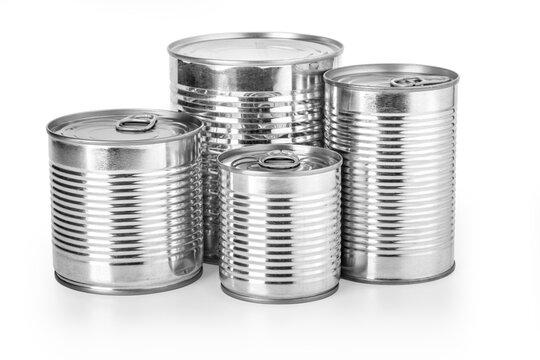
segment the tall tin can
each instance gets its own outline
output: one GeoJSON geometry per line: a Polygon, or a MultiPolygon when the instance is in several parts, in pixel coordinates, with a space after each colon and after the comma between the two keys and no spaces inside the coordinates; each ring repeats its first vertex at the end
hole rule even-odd
{"type": "Polygon", "coordinates": [[[202,133],[203,151],[204,257],[207,262],[216,263],[219,257],[218,168],[215,158],[224,151],[248,145],[289,143],[322,146],[323,142],[324,92],[323,72],[336,66],[343,48],[339,42],[326,38],[316,36],[286,33],[227,33],[200,36],[177,41],[169,45],[171,90],[171,100],[175,109],[196,115],[205,124],[202,133]]]}
{"type": "Polygon", "coordinates": [[[221,240],[220,279],[224,292],[236,298],[248,301],[266,303],[296,303],[316,300],[330,295],[337,291],[340,273],[340,170],[342,159],[338,153],[323,148],[294,145],[258,145],[227,151],[217,157],[220,169],[221,240]]]}
{"type": "Polygon", "coordinates": [[[191,116],[171,111],[130,109],[79,113],[59,118],[48,124],[51,189],[53,258],[56,277],[64,285],[82,291],[105,294],[138,294],[162,291],[183,286],[195,281],[202,273],[202,209],[200,147],[201,121],[191,116]]]}
{"type": "Polygon", "coordinates": [[[325,73],[326,98],[325,142],[327,147],[337,151],[343,156],[342,229],[342,276],[350,280],[378,283],[409,283],[433,280],[451,273],[454,268],[455,143],[456,137],[456,90],[458,75],[452,71],[430,66],[398,64],[378,64],[344,67],[325,73]]]}

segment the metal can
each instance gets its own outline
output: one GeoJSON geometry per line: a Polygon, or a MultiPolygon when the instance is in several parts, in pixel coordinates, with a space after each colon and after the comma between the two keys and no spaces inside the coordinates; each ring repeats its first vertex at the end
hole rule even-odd
{"type": "Polygon", "coordinates": [[[447,275],[454,270],[454,230],[456,103],[458,76],[454,71],[430,66],[399,64],[376,64],[344,67],[327,72],[324,77],[326,82],[326,102],[325,143],[327,147],[340,153],[344,159],[342,170],[342,277],[355,281],[379,283],[411,283],[433,280],[447,275]]]}
{"type": "Polygon", "coordinates": [[[223,292],[241,300],[265,303],[297,303],[321,299],[334,293],[338,287],[340,275],[340,170],[342,159],[338,153],[323,148],[295,145],[258,145],[227,151],[217,157],[220,169],[221,242],[220,276],[223,292]]]}
{"type": "Polygon", "coordinates": [[[203,121],[203,185],[204,231],[204,257],[207,262],[216,263],[219,258],[218,167],[215,159],[222,152],[247,145],[292,143],[323,146],[324,88],[323,73],[337,65],[339,57],[343,50],[342,44],[331,39],[315,36],[287,33],[226,33],[193,37],[177,41],[169,45],[171,90],[171,100],[175,109],[193,114],[203,121]]]}
{"type": "Polygon", "coordinates": [[[187,285],[200,277],[202,270],[202,208],[200,142],[201,121],[189,115],[168,111],[124,109],[80,113],[58,118],[48,124],[51,189],[53,260],[57,280],[68,287],[87,292],[106,294],[137,294],[163,291],[187,285]]]}

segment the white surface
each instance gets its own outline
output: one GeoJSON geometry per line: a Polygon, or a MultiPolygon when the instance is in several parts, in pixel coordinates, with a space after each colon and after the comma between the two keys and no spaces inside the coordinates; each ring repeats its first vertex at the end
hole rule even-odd
{"type": "Polygon", "coordinates": [[[540,28],[535,2],[409,1],[268,1],[160,1],[1,1],[0,6],[0,98],[2,119],[1,162],[1,269],[0,359],[27,358],[84,359],[127,358],[175,359],[214,358],[282,359],[294,354],[298,360],[310,357],[364,359],[445,359],[538,358],[540,351],[536,343],[540,335],[540,210],[538,134],[540,130],[538,36],[540,28]],[[132,297],[108,297],[78,293],[58,285],[53,278],[50,236],[46,122],[56,117],[85,110],[134,107],[169,108],[167,44],[175,39],[212,32],[257,31],[290,31],[329,36],[345,43],[344,64],[383,62],[414,62],[447,67],[460,73],[458,123],[456,273],[437,282],[407,286],[372,286],[343,281],[337,294],[323,301],[293,306],[268,306],[239,302],[221,293],[215,266],[206,266],[202,280],[185,288],[162,294],[132,297]]]}

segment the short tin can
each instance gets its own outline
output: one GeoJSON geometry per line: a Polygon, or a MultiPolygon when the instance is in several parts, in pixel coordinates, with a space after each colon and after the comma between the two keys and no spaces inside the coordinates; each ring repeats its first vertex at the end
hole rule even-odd
{"type": "Polygon", "coordinates": [[[449,70],[430,66],[401,64],[377,64],[352,66],[331,70],[325,74],[326,96],[325,142],[327,147],[340,153],[344,159],[342,171],[342,276],[347,279],[365,282],[398,284],[428,281],[448,275],[454,268],[454,236],[456,105],[458,74],[449,70]]]}
{"type": "Polygon", "coordinates": [[[297,145],[257,145],[223,152],[218,158],[220,170],[221,242],[220,276],[223,292],[241,300],[264,303],[297,303],[321,299],[334,293],[338,287],[340,274],[340,170],[342,159],[338,153],[323,148],[297,145]]]}
{"type": "Polygon", "coordinates": [[[218,173],[216,157],[224,151],[248,145],[288,143],[323,146],[324,90],[323,73],[337,65],[343,48],[340,42],[323,37],[288,33],[226,33],[193,37],[174,42],[168,47],[170,58],[171,101],[175,109],[196,115],[205,124],[202,132],[203,146],[203,165],[204,251],[205,261],[215,263],[219,257],[218,173]]]}
{"type": "Polygon", "coordinates": [[[184,286],[196,280],[202,273],[202,208],[200,142],[201,121],[189,115],[170,111],[129,109],[98,111],[74,114],[56,119],[48,124],[51,189],[53,258],[56,277],[64,285],[82,291],[104,294],[138,294],[162,291],[184,286]]]}

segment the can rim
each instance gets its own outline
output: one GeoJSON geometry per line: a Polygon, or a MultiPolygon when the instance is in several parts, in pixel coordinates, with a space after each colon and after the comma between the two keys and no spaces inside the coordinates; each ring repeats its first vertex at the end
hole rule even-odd
{"type": "Polygon", "coordinates": [[[46,126],[46,130],[49,136],[53,138],[65,141],[83,144],[98,145],[102,145],[106,146],[111,145],[127,146],[132,145],[141,145],[163,143],[179,140],[184,138],[191,137],[195,134],[200,132],[203,126],[202,121],[195,117],[186,113],[155,109],[129,108],[121,109],[109,109],[80,112],[74,113],[57,118],[49,122],[46,126]],[[193,130],[173,136],[154,139],[126,140],[98,140],[84,139],[58,134],[54,128],[74,120],[81,120],[88,118],[109,115],[128,115],[134,113],[146,112],[155,114],[178,120],[183,123],[196,126],[193,130]]]}
{"type": "Polygon", "coordinates": [[[234,149],[228,150],[218,155],[217,160],[219,168],[229,171],[229,172],[254,176],[271,177],[294,177],[324,173],[338,168],[342,165],[343,161],[342,155],[331,149],[313,146],[290,144],[262,144],[260,145],[256,145],[246,146],[234,149]],[[257,151],[284,150],[289,150],[293,151],[302,150],[306,152],[315,152],[326,155],[334,160],[334,163],[322,168],[299,171],[285,171],[281,172],[277,171],[269,172],[265,172],[241,169],[236,168],[224,163],[225,159],[230,157],[248,151],[246,150],[257,151]]]}
{"type": "Polygon", "coordinates": [[[185,61],[208,65],[263,65],[270,66],[289,65],[310,63],[337,57],[343,53],[344,47],[342,43],[336,40],[330,38],[319,36],[288,32],[230,32],[226,33],[217,33],[195,36],[182,39],[173,42],[168,45],[167,49],[170,56],[185,61]],[[294,60],[225,60],[195,57],[178,54],[177,50],[182,47],[203,41],[231,39],[239,39],[256,38],[281,39],[301,40],[320,43],[334,47],[334,51],[328,54],[314,57],[294,60]]]}
{"type": "Polygon", "coordinates": [[[445,88],[455,86],[459,81],[459,75],[455,72],[445,68],[420,64],[394,63],[375,63],[371,64],[363,64],[353,65],[331,69],[324,73],[323,77],[326,84],[340,88],[356,90],[380,92],[421,91],[426,91],[445,88]],[[418,87],[394,87],[388,88],[367,86],[359,84],[351,84],[341,82],[335,78],[348,72],[355,72],[359,73],[393,71],[405,71],[412,72],[425,72],[426,74],[435,73],[448,76],[451,80],[443,83],[418,87]]]}

